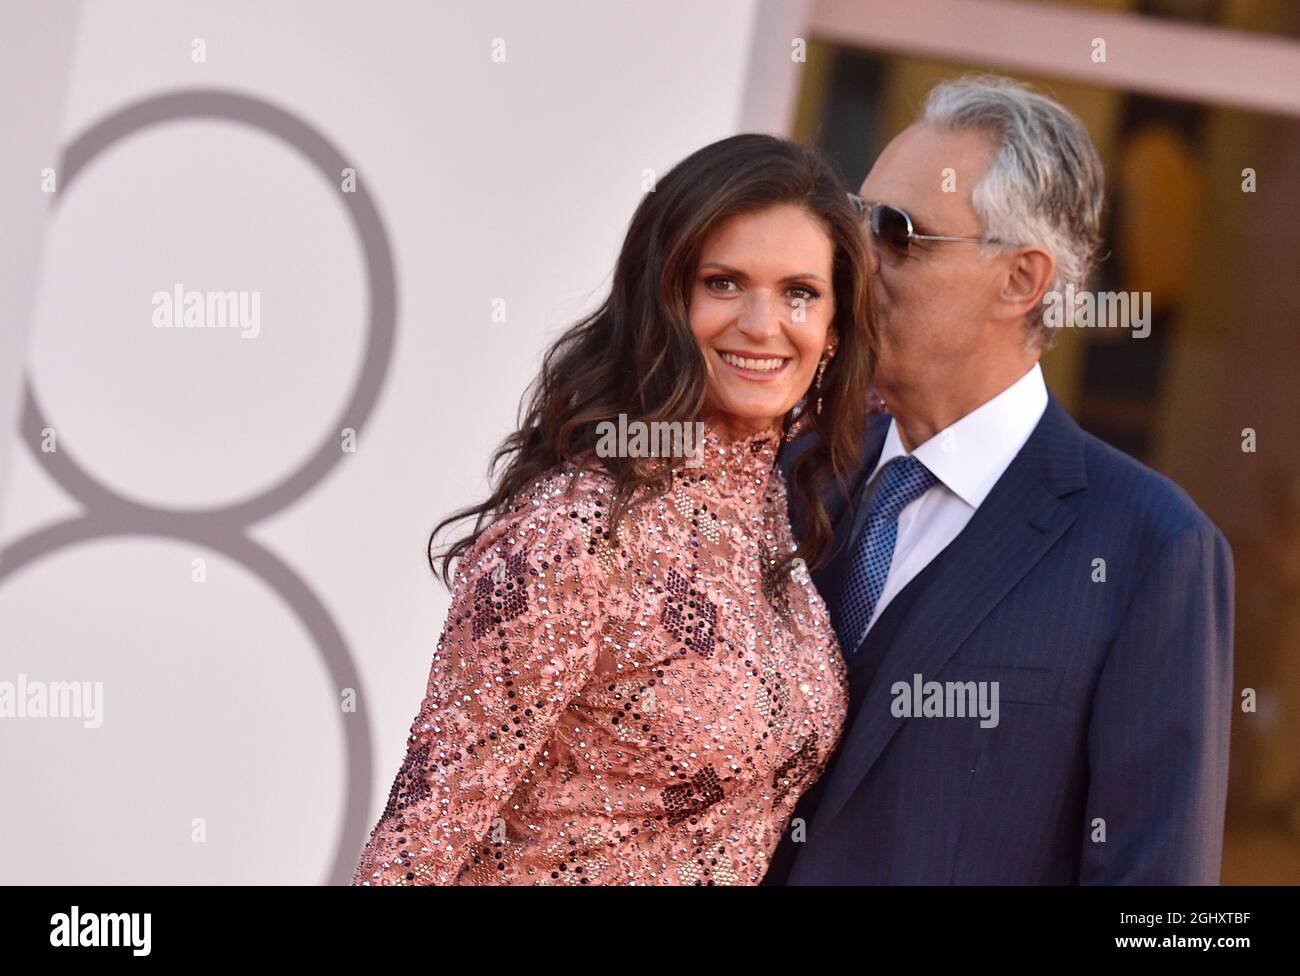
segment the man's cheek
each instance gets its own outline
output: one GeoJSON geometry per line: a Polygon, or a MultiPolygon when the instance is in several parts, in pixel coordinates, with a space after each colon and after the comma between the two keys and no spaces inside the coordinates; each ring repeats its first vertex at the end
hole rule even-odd
{"type": "Polygon", "coordinates": [[[878,276],[875,280],[873,290],[873,298],[877,313],[883,317],[886,312],[889,308],[892,302],[892,296],[890,290],[882,277],[878,276]]]}

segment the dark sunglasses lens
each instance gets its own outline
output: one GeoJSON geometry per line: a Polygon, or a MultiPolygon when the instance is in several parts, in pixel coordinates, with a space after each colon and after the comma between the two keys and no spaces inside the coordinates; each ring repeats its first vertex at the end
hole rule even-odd
{"type": "Polygon", "coordinates": [[[876,240],[899,255],[905,255],[909,252],[910,240],[908,218],[900,211],[890,206],[878,205],[871,210],[871,231],[876,240]]]}

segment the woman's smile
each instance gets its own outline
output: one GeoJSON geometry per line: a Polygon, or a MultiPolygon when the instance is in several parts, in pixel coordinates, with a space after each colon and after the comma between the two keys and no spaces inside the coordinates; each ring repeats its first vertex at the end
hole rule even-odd
{"type": "Polygon", "coordinates": [[[794,357],[774,355],[769,353],[747,353],[728,350],[717,350],[719,359],[735,374],[746,379],[762,382],[775,380],[787,372],[786,368],[792,361],[794,357]]]}

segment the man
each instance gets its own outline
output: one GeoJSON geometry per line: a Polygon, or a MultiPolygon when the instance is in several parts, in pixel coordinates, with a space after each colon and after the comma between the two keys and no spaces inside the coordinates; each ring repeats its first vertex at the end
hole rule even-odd
{"type": "Polygon", "coordinates": [[[1101,161],[1079,121],[1058,104],[1007,79],[980,76],[947,83],[933,91],[919,120],[888,144],[859,191],[878,268],[876,291],[883,343],[876,383],[888,411],[873,419],[853,496],[836,508],[836,557],[813,574],[832,615],[851,675],[851,711],[836,759],[799,807],[764,883],[1217,883],[1220,869],[1231,707],[1232,564],[1224,537],[1177,485],[1081,430],[1046,389],[1038,360],[1052,338],[1043,316],[1049,297],[1083,289],[1099,245],[1103,189],[1101,161]]]}

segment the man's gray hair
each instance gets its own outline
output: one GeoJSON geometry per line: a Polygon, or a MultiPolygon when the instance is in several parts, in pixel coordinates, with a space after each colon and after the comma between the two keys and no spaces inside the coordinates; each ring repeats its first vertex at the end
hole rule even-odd
{"type": "MultiPolygon", "coordinates": [[[[972,189],[972,205],[984,228],[984,237],[1012,243],[1037,245],[1052,254],[1057,268],[1048,290],[1063,297],[1068,284],[1077,292],[1085,288],[1101,245],[1101,218],[1104,194],[1103,166],[1093,143],[1079,119],[1055,101],[1011,79],[995,75],[971,75],[943,83],[931,90],[920,120],[946,130],[982,130],[993,139],[997,149],[987,171],[972,189]]],[[[1042,303],[1026,318],[1031,337],[1045,350],[1050,347],[1057,331],[1044,323],[1046,304],[1042,303]]]]}

